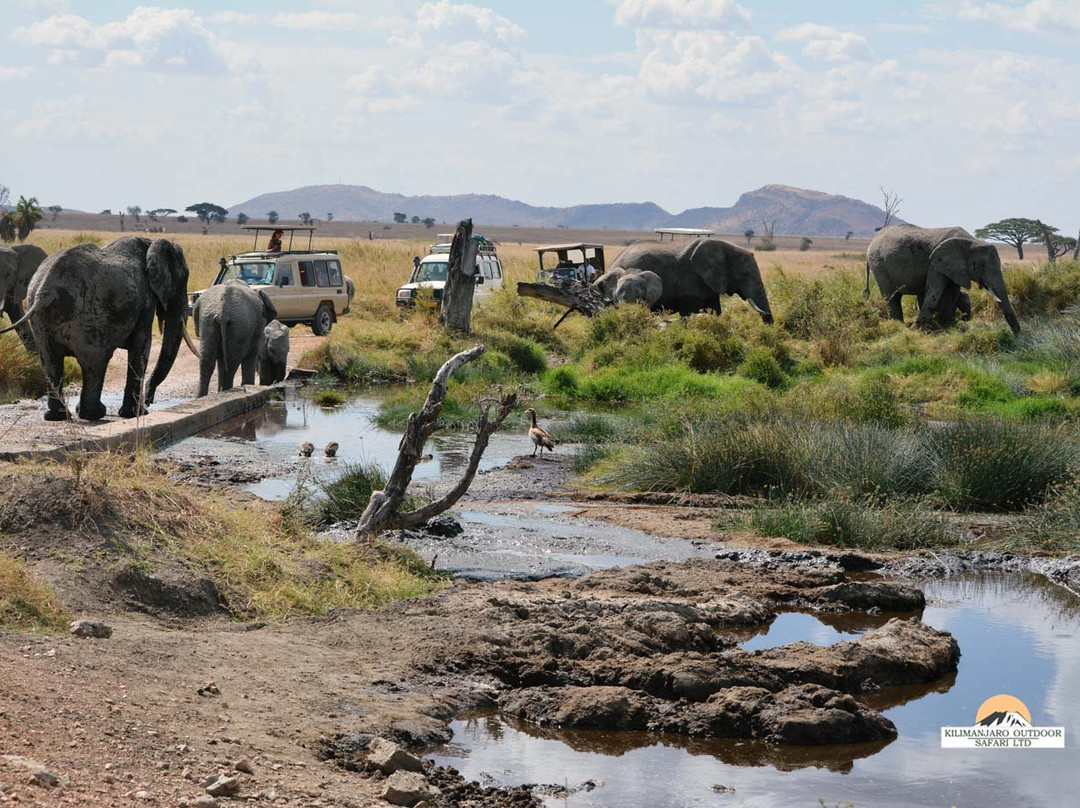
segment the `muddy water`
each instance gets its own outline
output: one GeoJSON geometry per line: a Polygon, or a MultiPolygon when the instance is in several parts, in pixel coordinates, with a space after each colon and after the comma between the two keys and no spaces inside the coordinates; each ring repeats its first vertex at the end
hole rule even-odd
{"type": "MultiPolygon", "coordinates": [[[[868,700],[896,723],[900,737],[890,744],[826,747],[776,747],[758,743],[663,738],[641,733],[553,732],[491,716],[454,722],[455,743],[435,756],[440,763],[454,765],[468,778],[508,783],[555,783],[569,787],[572,793],[547,800],[554,806],[653,808],[684,806],[746,806],[782,808],[853,803],[856,807],[897,808],[912,806],[1066,806],[1080,802],[1080,599],[1038,577],[1012,573],[984,574],[922,583],[929,601],[923,620],[954,634],[963,653],[956,679],[921,688],[892,688],[868,700]],[[1065,750],[942,750],[939,741],[941,725],[970,726],[982,701],[1000,692],[1015,695],[1028,704],[1035,726],[1065,726],[1065,750]]],[[[857,623],[827,625],[807,615],[781,617],[769,631],[742,646],[756,649],[780,641],[847,639],[870,626],[857,623]]]]}
{"type": "MultiPolygon", "coordinates": [[[[382,429],[372,421],[379,410],[381,399],[375,396],[360,396],[341,406],[330,408],[319,407],[293,390],[288,390],[288,400],[271,404],[203,431],[197,438],[186,442],[186,450],[227,457],[238,455],[237,444],[247,444],[248,453],[257,453],[268,468],[276,469],[273,475],[244,487],[261,498],[273,500],[285,498],[294,488],[298,475],[306,471],[332,478],[350,462],[375,461],[388,472],[396,459],[402,431],[382,429]],[[299,446],[307,440],[316,446],[316,456],[303,463],[297,461],[299,446]],[[339,443],[339,456],[333,459],[322,457],[322,448],[331,440],[339,443]]],[[[416,466],[414,480],[421,484],[459,473],[465,467],[472,442],[470,433],[448,433],[434,435],[427,447],[433,458],[416,466]]],[[[502,464],[531,448],[523,434],[501,432],[493,435],[480,465],[481,472],[502,464]]]]}

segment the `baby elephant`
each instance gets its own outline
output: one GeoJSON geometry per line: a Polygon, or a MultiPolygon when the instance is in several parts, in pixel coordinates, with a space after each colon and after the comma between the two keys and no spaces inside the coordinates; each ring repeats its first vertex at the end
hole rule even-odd
{"type": "Polygon", "coordinates": [[[277,317],[277,312],[269,297],[263,291],[255,291],[241,281],[233,280],[221,285],[212,286],[198,298],[194,306],[193,317],[196,335],[200,337],[200,377],[198,397],[208,395],[210,378],[217,366],[219,391],[232,389],[237,368],[242,370],[242,385],[254,385],[256,364],[259,347],[266,325],[277,317]]]}
{"type": "Polygon", "coordinates": [[[286,366],[289,350],[289,329],[278,320],[274,320],[265,326],[258,348],[258,361],[259,383],[264,386],[278,383],[285,380],[286,374],[286,366]]]}

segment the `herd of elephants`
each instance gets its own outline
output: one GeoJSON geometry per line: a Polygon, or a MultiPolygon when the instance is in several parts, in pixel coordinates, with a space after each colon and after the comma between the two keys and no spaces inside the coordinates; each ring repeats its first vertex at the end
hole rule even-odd
{"type": "MultiPolygon", "coordinates": [[[[128,351],[127,381],[119,416],[128,418],[143,414],[174,364],[182,341],[200,357],[199,396],[205,395],[216,366],[219,389],[228,389],[239,368],[243,384],[254,384],[256,364],[263,384],[283,380],[288,349],[288,329],[278,321],[270,297],[238,281],[212,287],[199,297],[192,314],[201,344],[197,349],[187,332],[189,270],[181,247],[170,240],[127,236],[102,247],[86,242],[48,255],[38,246],[0,247],[0,300],[13,324],[0,332],[15,330],[27,348],[39,354],[49,387],[46,421],[70,418],[63,399],[64,358],[72,355],[82,370],[82,389],[76,413],[85,420],[99,420],[107,414],[101,398],[107,365],[117,348],[128,351]],[[155,316],[163,333],[159,357],[144,388],[155,316]]],[[[868,247],[866,293],[872,273],[894,319],[902,320],[902,295],[916,295],[920,306],[916,327],[939,327],[954,324],[957,311],[970,318],[971,304],[966,290],[976,281],[994,297],[1014,334],[1020,327],[1006,292],[998,250],[958,227],[929,229],[903,225],[883,228],[868,247]]],[[[615,302],[642,302],[651,308],[687,315],[703,311],[720,311],[720,295],[735,294],[745,299],[768,324],[774,320],[754,252],[718,239],[700,238],[681,244],[646,241],[631,243],[593,284],[615,302]]]]}

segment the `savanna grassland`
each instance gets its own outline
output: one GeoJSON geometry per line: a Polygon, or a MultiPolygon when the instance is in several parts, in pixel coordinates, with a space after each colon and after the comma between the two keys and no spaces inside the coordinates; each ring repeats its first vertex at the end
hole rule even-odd
{"type": "MultiPolygon", "coordinates": [[[[482,340],[490,351],[454,378],[442,417],[446,428],[468,428],[475,417],[475,400],[497,385],[522,391],[522,407],[536,404],[542,415],[565,409],[575,413],[555,437],[581,445],[573,461],[580,485],[598,489],[729,494],[752,496],[759,505],[737,515],[717,515],[723,527],[845,546],[908,549],[949,545],[966,539],[953,528],[956,513],[993,512],[1009,515],[993,543],[1065,553],[1080,546],[1080,433],[1075,426],[1080,404],[1080,265],[1069,262],[1017,261],[1006,254],[1006,280],[1024,332],[1014,338],[987,293],[973,289],[974,319],[946,332],[924,333],[888,320],[877,288],[864,300],[864,260],[861,252],[779,251],[757,254],[777,322],[768,327],[738,298],[725,298],[723,315],[660,317],[634,305],[610,310],[591,320],[574,315],[552,332],[562,309],[516,296],[515,283],[535,277],[533,245],[501,244],[507,286],[476,306],[470,337],[445,332],[429,310],[397,310],[393,292],[405,281],[413,255],[423,255],[429,240],[325,239],[322,246],[337,248],[358,289],[352,311],[302,363],[346,384],[405,383],[386,403],[379,420],[396,428],[421,401],[438,366],[455,351],[482,340]]],[[[181,235],[195,290],[211,282],[219,256],[250,248],[248,237],[181,235]]],[[[80,240],[112,236],[46,230],[34,238],[49,252],[80,240]]],[[[609,264],[621,248],[608,248],[609,264]]]]}

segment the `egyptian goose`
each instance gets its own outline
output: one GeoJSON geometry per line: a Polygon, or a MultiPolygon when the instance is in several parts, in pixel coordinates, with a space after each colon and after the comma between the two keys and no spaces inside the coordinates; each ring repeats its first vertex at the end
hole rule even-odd
{"type": "Polygon", "coordinates": [[[534,451],[532,456],[535,456],[538,448],[542,457],[544,447],[551,451],[554,449],[554,444],[548,433],[537,425],[536,413],[534,409],[530,408],[525,411],[526,415],[531,417],[531,425],[528,432],[530,439],[534,445],[534,451]]]}

